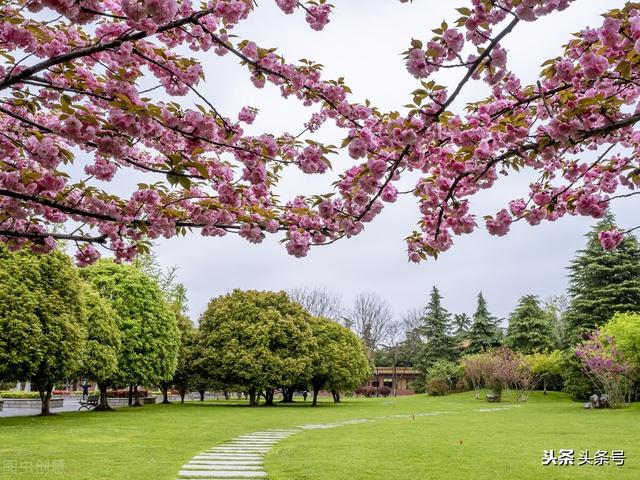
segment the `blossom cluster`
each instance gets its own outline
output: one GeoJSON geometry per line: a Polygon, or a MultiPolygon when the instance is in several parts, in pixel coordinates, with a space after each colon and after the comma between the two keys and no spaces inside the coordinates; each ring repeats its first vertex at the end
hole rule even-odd
{"type": "MultiPolygon", "coordinates": [[[[255,5],[249,0],[212,0],[196,6],[189,0],[112,0],[106,1],[30,0],[25,10],[20,2],[8,2],[0,8],[0,54],[6,61],[0,68],[0,156],[0,239],[16,249],[26,245],[41,252],[55,248],[56,238],[78,242],[77,262],[85,265],[99,258],[98,244],[112,250],[118,260],[130,260],[155,238],[176,236],[197,229],[205,236],[222,236],[232,231],[252,243],[261,242],[267,234],[283,232],[288,253],[301,258],[314,246],[357,235],[406,189],[400,187],[405,172],[416,172],[419,178],[410,192],[416,199],[419,213],[418,228],[407,239],[409,260],[416,262],[450,249],[456,236],[471,233],[478,227],[471,198],[480,192],[494,187],[501,176],[529,168],[541,174],[527,192],[484,220],[492,235],[507,235],[515,222],[523,220],[533,225],[574,214],[602,218],[621,189],[634,193],[640,184],[640,133],[634,128],[639,119],[640,12],[630,4],[604,15],[601,27],[585,29],[566,45],[562,56],[545,63],[537,85],[526,85],[509,69],[504,39],[519,25],[568,8],[575,0],[473,0],[453,25],[443,22],[430,39],[413,39],[405,54],[407,71],[421,82],[406,112],[385,112],[369,104],[354,103],[344,79],[324,79],[321,65],[307,59],[291,64],[278,51],[232,34],[234,28],[252,15],[255,5]],[[257,110],[247,105],[234,116],[225,116],[203,93],[204,68],[198,59],[185,56],[185,50],[237,57],[256,88],[274,84],[284,98],[296,99],[310,111],[303,133],[249,135],[244,129],[255,121],[257,110]],[[283,169],[291,167],[314,176],[329,173],[332,155],[347,157],[349,164],[338,176],[333,192],[282,200],[274,193],[283,169]],[[488,84],[492,95],[469,105],[463,114],[449,111],[462,89],[473,80],[488,84]],[[150,178],[128,197],[109,191],[108,184],[130,168],[150,178]],[[311,136],[329,121],[345,133],[340,148],[320,142],[311,136]],[[430,78],[445,67],[462,71],[460,83],[447,89],[430,78]],[[43,11],[53,10],[62,17],[54,22],[43,21],[43,11]],[[71,163],[80,164],[86,177],[72,176],[71,163]],[[152,99],[157,88],[175,101],[152,99]],[[61,223],[73,227],[72,233],[58,234],[61,223]],[[199,99],[192,107],[185,106],[187,96],[199,99]]],[[[324,1],[275,1],[284,14],[302,13],[312,30],[321,30],[329,23],[332,6],[324,1]]],[[[606,250],[616,248],[624,237],[623,231],[602,232],[599,239],[606,250]]]]}

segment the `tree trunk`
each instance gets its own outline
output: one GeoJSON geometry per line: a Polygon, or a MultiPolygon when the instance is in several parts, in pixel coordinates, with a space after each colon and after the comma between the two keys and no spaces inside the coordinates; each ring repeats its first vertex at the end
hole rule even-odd
{"type": "Polygon", "coordinates": [[[318,384],[313,384],[313,399],[312,406],[317,406],[317,400],[320,389],[320,385],[318,384]]]}
{"type": "Polygon", "coordinates": [[[168,397],[169,383],[167,382],[161,382],[159,385],[163,395],[163,399],[162,404],[170,404],[173,403],[169,401],[168,397]]]}
{"type": "Polygon", "coordinates": [[[392,383],[393,389],[392,389],[394,398],[395,397],[397,397],[397,365],[396,350],[394,346],[393,353],[393,368],[392,383]]]}
{"type": "Polygon", "coordinates": [[[138,389],[138,385],[135,385],[134,388],[134,397],[135,401],[133,406],[136,407],[142,407],[143,405],[141,401],[140,402],[140,397],[138,389]]]}
{"type": "Polygon", "coordinates": [[[547,395],[547,380],[545,380],[547,379],[543,380],[543,394],[546,395],[547,395]]]}
{"type": "Polygon", "coordinates": [[[48,383],[46,386],[40,386],[39,384],[38,390],[40,397],[42,406],[41,411],[41,416],[49,416],[54,415],[50,410],[50,402],[53,385],[48,383]]]}
{"type": "Polygon", "coordinates": [[[274,389],[272,388],[266,388],[265,391],[265,405],[268,406],[273,406],[274,393],[274,389]]]}
{"type": "Polygon", "coordinates": [[[185,399],[186,391],[187,390],[181,389],[179,391],[181,399],[181,403],[183,404],[185,399]]]}
{"type": "Polygon", "coordinates": [[[100,396],[98,404],[94,409],[96,411],[113,411],[113,409],[109,406],[107,398],[107,383],[98,383],[98,387],[100,392],[100,396]]]}
{"type": "Polygon", "coordinates": [[[129,385],[128,400],[128,406],[130,406],[130,408],[133,404],[133,386],[131,385],[129,385]]]}
{"type": "Polygon", "coordinates": [[[340,403],[340,393],[336,391],[333,391],[331,392],[333,396],[334,403],[340,403]]]}
{"type": "Polygon", "coordinates": [[[256,389],[252,387],[252,388],[249,389],[249,405],[251,406],[255,406],[257,405],[256,398],[256,389]]]}
{"type": "Polygon", "coordinates": [[[224,390],[223,392],[225,399],[226,400],[230,400],[230,392],[228,390],[224,390]]]}
{"type": "Polygon", "coordinates": [[[199,390],[200,397],[200,401],[203,402],[205,399],[205,395],[206,391],[204,390],[199,390]]]}
{"type": "Polygon", "coordinates": [[[295,391],[294,387],[281,387],[281,389],[283,396],[282,403],[293,403],[293,401],[294,391],[295,391]]]}

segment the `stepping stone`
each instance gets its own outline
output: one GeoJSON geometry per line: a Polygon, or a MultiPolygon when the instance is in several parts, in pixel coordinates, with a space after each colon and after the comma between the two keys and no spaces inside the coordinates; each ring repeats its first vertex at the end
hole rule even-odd
{"type": "Polygon", "coordinates": [[[261,478],[266,477],[266,472],[262,471],[212,471],[200,470],[202,471],[194,470],[193,471],[187,470],[182,470],[179,473],[179,477],[194,478],[261,478]]]}
{"type": "Polygon", "coordinates": [[[194,460],[251,460],[260,461],[264,458],[261,456],[231,457],[230,456],[208,455],[198,455],[193,457],[194,460]]]}
{"type": "Polygon", "coordinates": [[[250,453],[258,453],[267,452],[270,448],[256,447],[216,447],[208,452],[216,452],[223,453],[227,452],[250,453]]]}
{"type": "Polygon", "coordinates": [[[182,467],[183,469],[194,470],[219,470],[232,471],[236,470],[245,471],[263,471],[262,465],[213,465],[191,464],[187,464],[182,467]]]}
{"type": "Polygon", "coordinates": [[[204,460],[217,460],[260,460],[265,456],[255,453],[205,453],[207,452],[198,454],[199,457],[204,457],[204,460]]]}
{"type": "Polygon", "coordinates": [[[214,461],[208,460],[192,460],[188,463],[192,464],[203,465],[262,465],[262,460],[212,460],[214,461]]]}

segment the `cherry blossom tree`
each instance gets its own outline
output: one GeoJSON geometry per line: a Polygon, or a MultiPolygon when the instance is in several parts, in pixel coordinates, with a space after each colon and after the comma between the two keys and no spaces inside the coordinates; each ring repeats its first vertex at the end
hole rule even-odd
{"type": "MultiPolygon", "coordinates": [[[[383,111],[368,102],[357,103],[343,79],[324,78],[321,65],[308,59],[292,63],[274,49],[234,35],[234,29],[258,9],[252,0],[107,0],[17,0],[0,2],[0,220],[0,239],[11,247],[50,251],[60,239],[77,243],[76,259],[81,266],[97,260],[99,245],[112,251],[120,262],[148,250],[149,240],[179,236],[196,229],[207,237],[236,233],[253,243],[261,242],[266,234],[282,234],[289,254],[304,257],[311,248],[356,235],[401,193],[415,196],[419,212],[417,229],[407,237],[408,259],[417,262],[450,249],[455,235],[469,234],[478,227],[471,208],[474,195],[495,185],[499,177],[528,169],[540,174],[537,182],[483,222],[492,235],[506,235],[514,222],[523,221],[533,225],[574,214],[602,218],[613,200],[638,194],[640,167],[635,153],[640,148],[639,109],[640,10],[631,2],[605,14],[601,26],[584,29],[568,41],[561,56],[546,61],[536,84],[526,85],[509,69],[505,38],[522,24],[565,9],[577,0],[460,0],[459,19],[452,25],[443,22],[429,39],[407,39],[406,69],[418,82],[407,106],[397,111],[383,111]],[[204,93],[203,60],[185,55],[188,48],[204,57],[232,55],[245,67],[256,89],[271,83],[309,109],[308,121],[294,133],[249,135],[244,131],[258,113],[248,105],[235,113],[220,112],[204,93]],[[352,164],[337,176],[333,191],[282,199],[275,193],[280,177],[294,167],[309,175],[327,173],[335,156],[350,157],[352,164]],[[485,82],[492,92],[456,113],[451,107],[470,82],[485,82]],[[314,132],[330,121],[345,132],[333,145],[317,141],[314,132]],[[134,173],[145,178],[128,196],[115,187],[117,177],[134,173]],[[439,85],[433,76],[444,69],[459,69],[460,81],[450,86],[439,85]],[[399,183],[411,171],[419,175],[412,188],[400,192],[399,183]]],[[[312,29],[321,30],[329,21],[333,6],[324,1],[275,0],[284,14],[302,14],[312,29]]],[[[625,231],[615,230],[599,234],[604,248],[613,249],[621,242],[625,231]]]]}

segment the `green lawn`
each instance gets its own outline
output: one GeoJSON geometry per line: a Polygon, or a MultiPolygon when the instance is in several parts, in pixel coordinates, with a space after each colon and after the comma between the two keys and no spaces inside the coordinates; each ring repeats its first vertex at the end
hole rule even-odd
{"type": "Polygon", "coordinates": [[[341,405],[326,403],[315,409],[306,404],[253,408],[222,402],[213,402],[150,406],[137,409],[123,409],[110,413],[70,413],[48,418],[0,418],[0,479],[38,479],[42,478],[167,480],[174,479],[180,466],[195,454],[242,433],[314,423],[340,422],[351,419],[371,419],[365,423],[345,425],[330,429],[303,431],[278,444],[265,458],[270,480],[413,479],[636,479],[640,478],[640,405],[617,411],[606,410],[586,411],[562,394],[533,394],[526,404],[490,404],[474,400],[471,393],[435,398],[420,396],[391,399],[348,399],[341,405]],[[624,467],[606,466],[541,466],[542,450],[562,448],[581,450],[625,450],[628,462],[624,467]],[[476,410],[502,408],[496,412],[476,410]]]}

